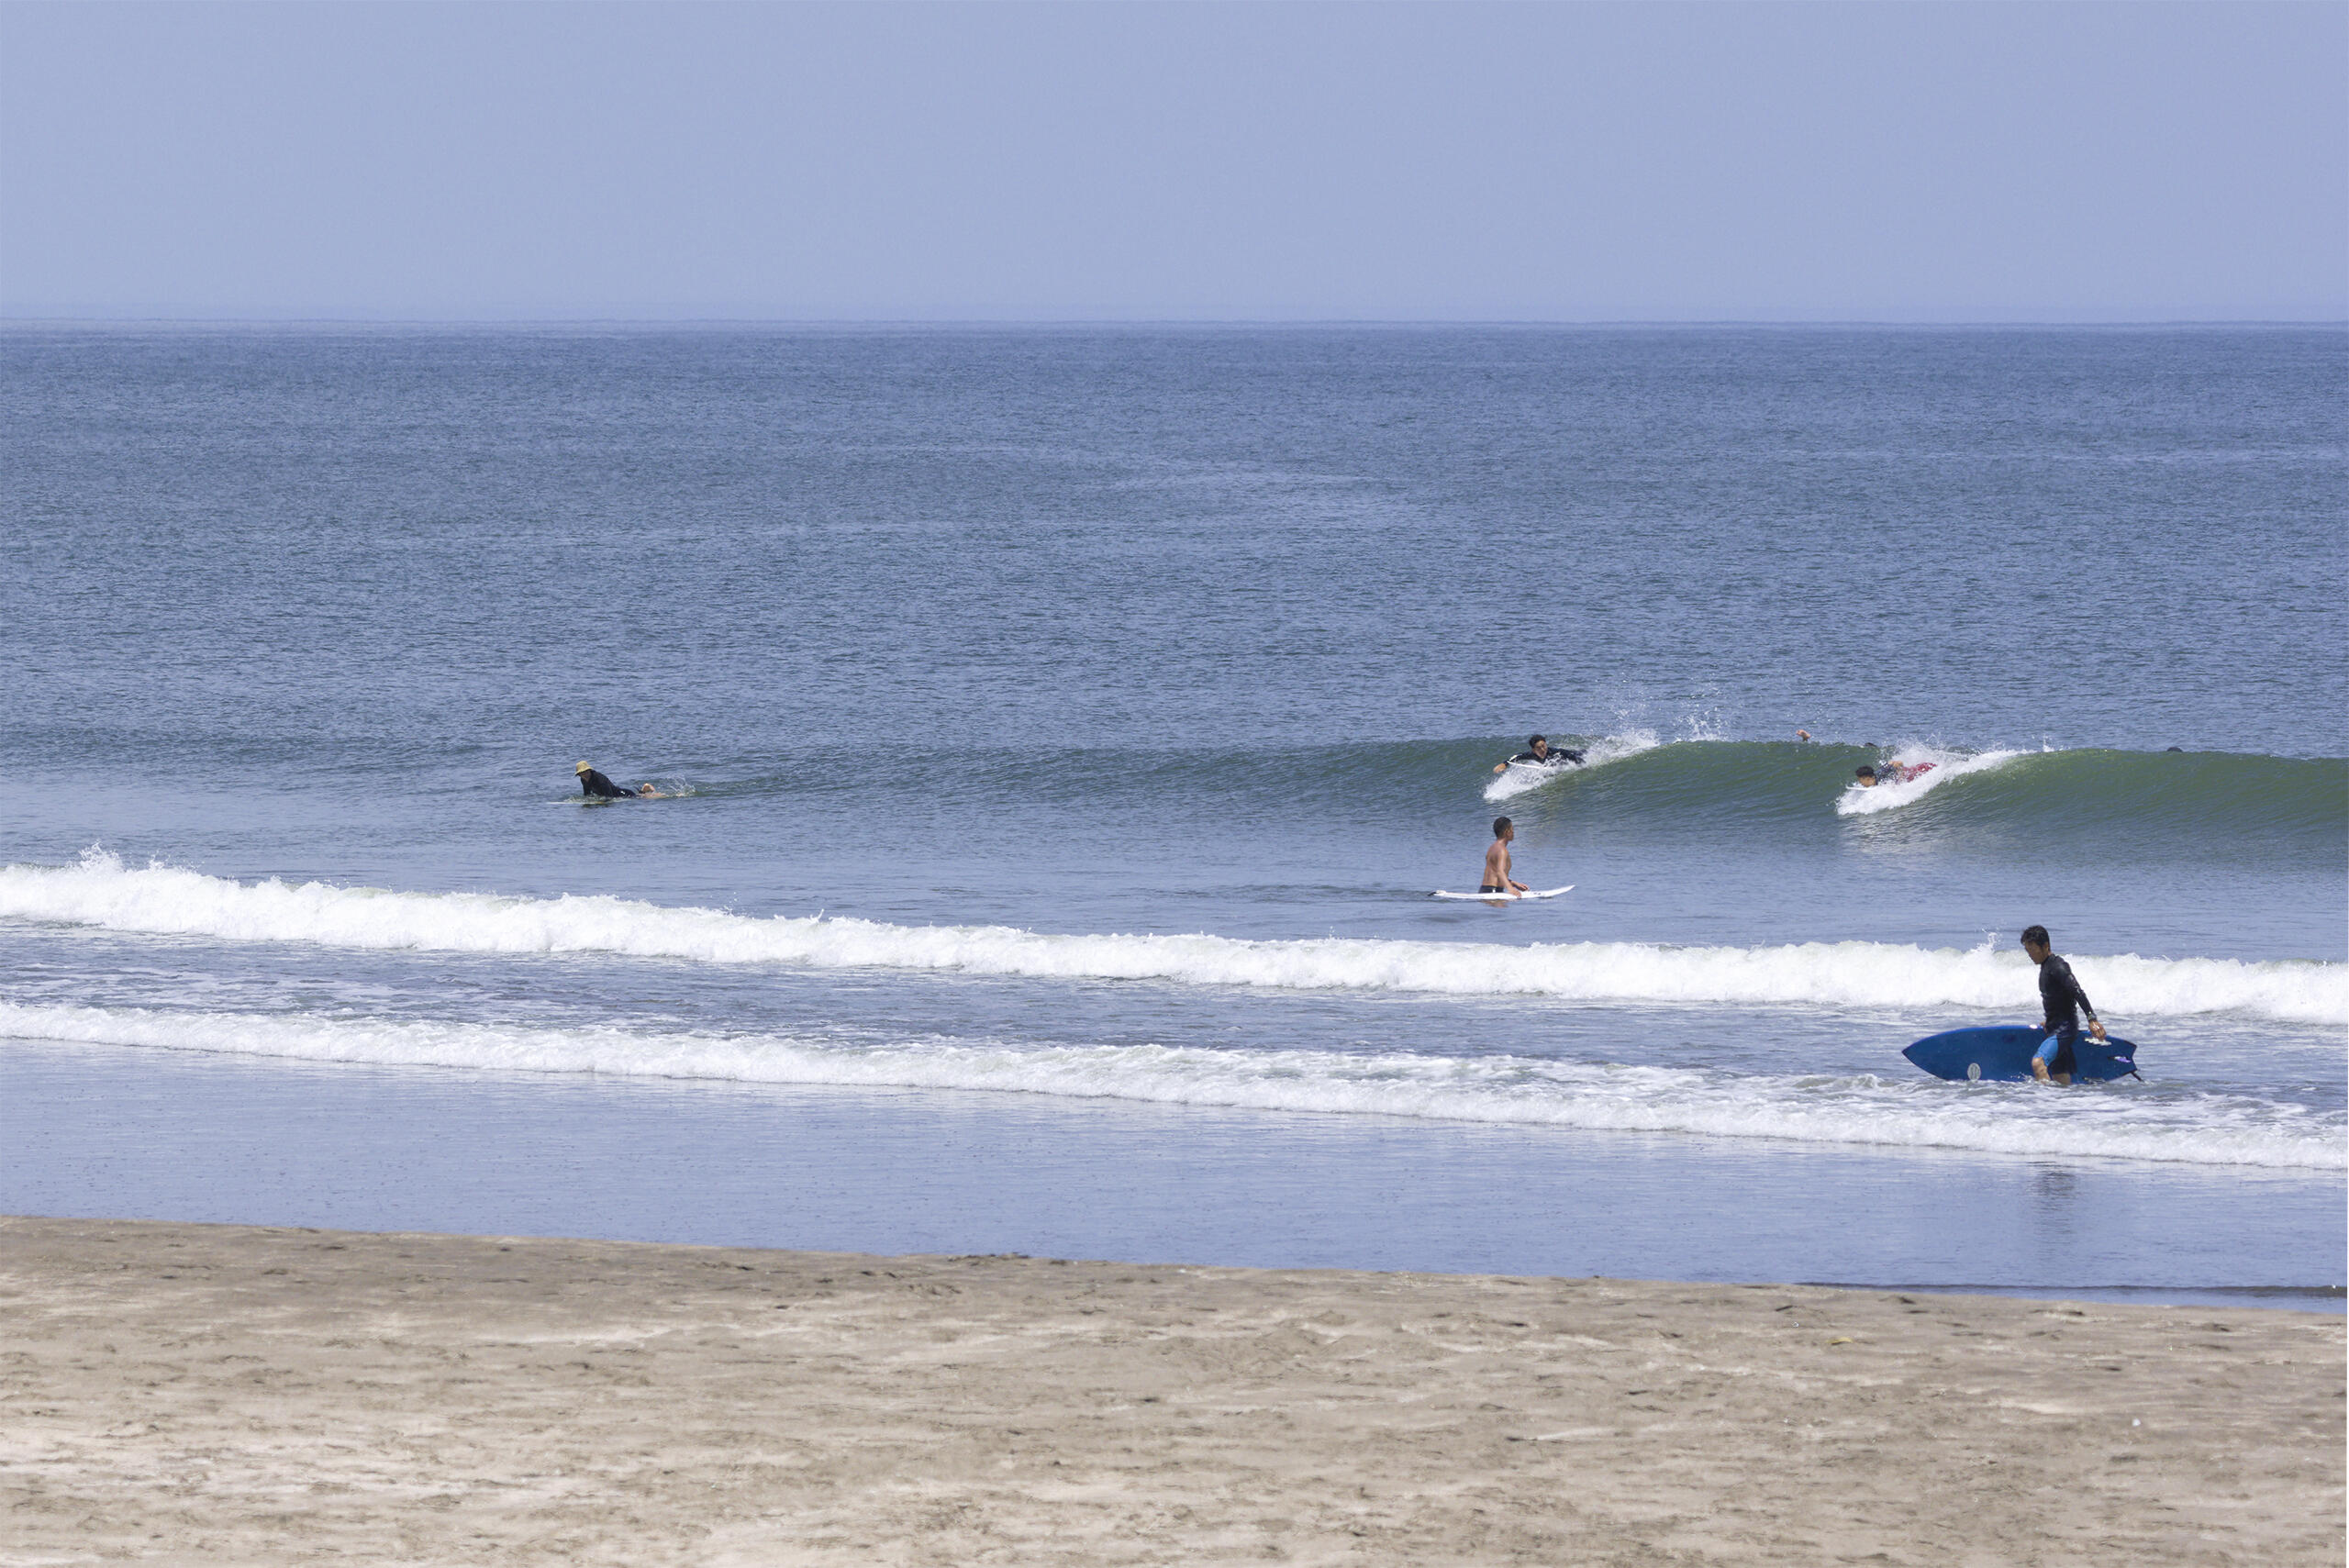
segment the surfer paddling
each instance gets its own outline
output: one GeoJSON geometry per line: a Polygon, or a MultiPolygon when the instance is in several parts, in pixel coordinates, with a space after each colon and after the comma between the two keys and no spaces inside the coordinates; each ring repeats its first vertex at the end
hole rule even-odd
{"type": "Polygon", "coordinates": [[[1500,817],[1493,824],[1494,840],[1486,855],[1479,894],[1506,895],[1522,895],[1531,891],[1528,885],[1512,878],[1510,845],[1514,838],[1513,822],[1508,817],[1500,817]]]}
{"type": "Polygon", "coordinates": [[[1881,784],[1906,784],[1932,771],[1937,765],[1931,762],[1912,764],[1887,762],[1880,768],[1871,765],[1862,765],[1855,772],[1857,786],[1863,788],[1873,788],[1881,784]]]}
{"type": "Polygon", "coordinates": [[[591,799],[665,798],[651,783],[642,784],[632,790],[620,787],[584,759],[577,762],[574,770],[584,795],[591,799]]]}
{"type": "Polygon", "coordinates": [[[1495,765],[1492,771],[1497,774],[1505,773],[1511,765],[1555,766],[1562,763],[1579,764],[1584,762],[1584,752],[1568,748],[1552,748],[1544,735],[1536,734],[1531,737],[1527,751],[1513,755],[1506,761],[1495,765]]]}
{"type": "Polygon", "coordinates": [[[2050,935],[2044,926],[2033,925],[2022,931],[2021,940],[2026,954],[2039,968],[2039,984],[2044,1014],[2041,1028],[2047,1037],[2033,1055],[2032,1068],[2035,1082],[2069,1085],[2076,1069],[2075,1048],[2080,1030],[2079,1017],[2085,1013],[2092,1037],[2102,1042],[2108,1034],[2066,961],[2053,952],[2050,935]]]}

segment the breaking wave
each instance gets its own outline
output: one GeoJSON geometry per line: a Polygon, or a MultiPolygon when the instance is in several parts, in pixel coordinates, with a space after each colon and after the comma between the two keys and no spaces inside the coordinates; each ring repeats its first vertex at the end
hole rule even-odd
{"type": "Polygon", "coordinates": [[[2341,1170],[2345,1159],[2342,1122],[2298,1105],[2122,1087],[2053,1095],[2023,1085],[1963,1085],[1856,1075],[1798,1077],[1512,1056],[1371,1055],[1317,1050],[1241,1051],[1151,1045],[1067,1046],[932,1039],[887,1043],[772,1036],[640,1032],[611,1026],[568,1029],[287,1015],[0,1005],[0,1037],[344,1062],[540,1073],[578,1073],[774,1084],[991,1091],[1259,1110],[1385,1116],[1905,1149],[1940,1148],[2029,1156],[2102,1157],[2221,1166],[2341,1170]]]}
{"type": "Polygon", "coordinates": [[[1873,787],[1863,787],[1856,780],[1846,787],[1836,802],[1836,812],[1842,816],[1870,815],[1912,803],[1954,779],[1996,769],[2025,753],[2010,751],[1994,751],[1969,755],[1920,746],[1897,748],[1889,760],[1903,766],[1923,766],[1929,770],[1903,782],[1880,783],[1873,787]]]}
{"type": "MultiPolygon", "coordinates": [[[[753,917],[595,895],[546,898],[405,892],[273,880],[248,884],[158,864],[137,870],[95,849],[72,866],[0,868],[0,917],[231,941],[302,942],[345,948],[500,954],[596,953],[718,963],[955,972],[978,975],[1163,982],[1236,987],[1542,996],[1599,1004],[1820,1005],[1882,1009],[1949,1005],[2022,1017],[2036,1008],[2034,974],[2020,953],[1855,941],[1738,948],[1594,941],[1521,945],[1362,939],[1246,940],[1207,934],[1052,934],[1000,926],[933,927],[818,917],[753,917]]],[[[2349,965],[2329,962],[2069,955],[2105,1012],[2138,1018],[2228,1014],[2311,1025],[2349,1023],[2349,965]]]]}
{"type": "Polygon", "coordinates": [[[1519,796],[1570,775],[1586,773],[1595,769],[1655,751],[1666,743],[1650,730],[1637,729],[1582,741],[1573,748],[1584,756],[1581,763],[1562,762],[1554,764],[1511,763],[1483,788],[1484,799],[1497,804],[1519,796]]]}

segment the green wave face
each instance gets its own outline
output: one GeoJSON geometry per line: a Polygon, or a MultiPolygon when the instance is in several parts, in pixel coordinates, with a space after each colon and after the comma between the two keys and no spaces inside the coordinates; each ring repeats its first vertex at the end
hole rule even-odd
{"type": "Polygon", "coordinates": [[[2085,830],[2122,821],[2144,832],[2190,835],[2221,832],[2294,842],[2341,844],[2349,830],[2349,762],[2331,759],[2283,759],[2216,753],[2142,753],[2110,751],[2077,751],[2023,756],[2002,767],[1950,781],[1945,803],[1938,792],[1919,802],[1967,820],[2029,822],[2053,829],[2085,830]]]}
{"type": "MultiPolygon", "coordinates": [[[[2181,849],[2216,838],[2280,849],[2349,852],[2349,760],[2083,750],[2006,755],[1900,746],[1896,756],[1936,759],[1936,772],[1876,811],[1844,817],[1848,825],[1890,830],[1918,828],[2097,837],[2121,833],[2148,840],[2176,840],[2181,849]]],[[[1591,812],[1632,817],[1675,814],[1748,824],[1809,819],[1853,799],[1856,767],[1881,762],[1885,751],[1870,748],[1692,741],[1664,746],[1547,786],[1591,812]]]]}
{"type": "Polygon", "coordinates": [[[869,756],[810,756],[782,771],[696,785],[706,795],[838,795],[898,810],[1053,808],[1167,820],[1246,822],[1252,832],[1291,818],[1451,837],[1497,814],[1649,841],[1727,840],[1750,851],[1785,841],[1909,842],[2028,858],[2058,842],[2071,852],[2124,851],[2136,860],[2289,859],[2349,865],[2349,760],[2198,752],[1971,751],[1906,742],[1880,747],[1574,734],[1555,738],[1591,759],[1552,776],[1494,778],[1494,764],[1522,747],[1522,738],[1399,741],[1301,750],[1131,748],[958,754],[950,767],[874,768],[869,756]],[[1918,784],[1864,795],[1854,787],[1855,769],[1890,758],[1936,762],[1918,784]]]}

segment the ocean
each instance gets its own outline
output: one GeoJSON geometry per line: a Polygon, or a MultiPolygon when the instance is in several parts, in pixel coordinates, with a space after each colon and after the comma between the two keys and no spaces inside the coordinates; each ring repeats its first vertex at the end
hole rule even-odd
{"type": "Polygon", "coordinates": [[[0,334],[0,1211],[1151,1261],[1878,1284],[2340,1306],[2349,1146],[2349,332],[2332,328],[15,328],[0,334]],[[2046,924],[2143,1079],[2064,1091],[1928,1079],[1898,1053],[1928,1032],[2038,1016],[2020,929],[2046,924]],[[1472,887],[1501,812],[1524,880],[1566,895],[1500,909],[1428,897],[1472,887]],[[1539,730],[1586,757],[1559,775],[1492,770],[1539,730]],[[667,797],[584,806],[576,762],[667,797]],[[1859,790],[1858,765],[1932,762],[1914,782],[1859,790]]]}

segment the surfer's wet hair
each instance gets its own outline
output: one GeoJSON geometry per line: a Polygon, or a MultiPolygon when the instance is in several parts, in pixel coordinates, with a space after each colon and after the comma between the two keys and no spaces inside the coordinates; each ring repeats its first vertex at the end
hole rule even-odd
{"type": "Polygon", "coordinates": [[[1505,816],[1495,819],[1493,826],[1494,836],[1498,839],[1513,828],[1512,818],[1505,816]]]}
{"type": "Polygon", "coordinates": [[[1529,747],[1540,746],[1546,743],[1546,736],[1540,734],[1531,736],[1529,742],[1529,747]]]}
{"type": "Polygon", "coordinates": [[[1873,779],[1877,776],[1876,768],[1869,765],[1863,765],[1855,770],[1855,777],[1873,779]]]}
{"type": "Polygon", "coordinates": [[[2047,929],[2043,926],[2035,924],[2025,929],[2020,937],[2024,944],[2044,948],[2052,948],[2052,942],[2047,929]]]}

